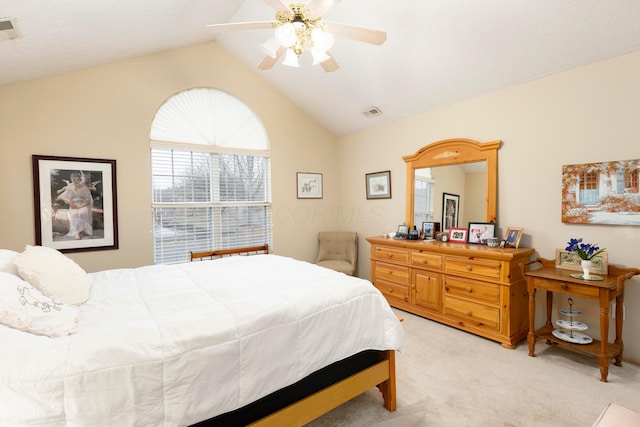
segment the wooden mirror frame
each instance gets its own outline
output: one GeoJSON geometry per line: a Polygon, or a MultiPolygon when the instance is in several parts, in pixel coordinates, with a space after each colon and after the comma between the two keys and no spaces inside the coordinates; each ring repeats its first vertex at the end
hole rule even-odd
{"type": "Polygon", "coordinates": [[[496,222],[497,212],[497,151],[501,144],[501,140],[483,143],[469,139],[448,139],[435,142],[420,149],[415,154],[402,157],[407,167],[406,223],[412,229],[414,214],[414,182],[416,169],[461,164],[473,162],[486,161],[486,222],[496,222]]]}

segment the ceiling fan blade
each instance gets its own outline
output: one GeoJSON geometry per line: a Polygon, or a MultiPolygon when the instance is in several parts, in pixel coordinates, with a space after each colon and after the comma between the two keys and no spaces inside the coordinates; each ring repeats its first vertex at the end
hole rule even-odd
{"type": "Polygon", "coordinates": [[[335,36],[346,38],[362,42],[378,45],[383,44],[386,40],[387,36],[386,32],[382,31],[348,25],[339,23],[323,21],[325,30],[335,36]]]}
{"type": "Polygon", "coordinates": [[[331,54],[327,52],[327,54],[331,57],[321,63],[320,64],[326,73],[337,71],[336,70],[340,67],[339,65],[335,59],[331,54]]]}
{"type": "Polygon", "coordinates": [[[289,9],[287,5],[280,0],[264,0],[265,4],[266,3],[270,6],[277,11],[288,11],[289,9]]]}
{"type": "Polygon", "coordinates": [[[257,29],[273,28],[274,21],[257,21],[253,22],[243,22],[220,24],[211,24],[206,26],[207,30],[216,33],[226,31],[250,30],[257,29]]]}
{"type": "Polygon", "coordinates": [[[267,70],[271,69],[286,50],[286,48],[281,46],[280,46],[276,52],[275,58],[268,55],[266,55],[260,63],[259,62],[258,68],[262,70],[267,70]]]}
{"type": "Polygon", "coordinates": [[[310,0],[306,7],[313,15],[317,17],[323,15],[339,3],[342,0],[310,0]]]}

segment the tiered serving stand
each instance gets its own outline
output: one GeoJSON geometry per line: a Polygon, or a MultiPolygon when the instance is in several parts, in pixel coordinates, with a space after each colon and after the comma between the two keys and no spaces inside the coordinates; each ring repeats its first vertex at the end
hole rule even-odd
{"type": "Polygon", "coordinates": [[[568,317],[568,319],[560,319],[556,320],[556,325],[561,329],[555,329],[551,332],[555,337],[564,341],[576,344],[588,344],[593,342],[593,338],[583,333],[588,327],[585,323],[573,320],[576,317],[582,315],[582,312],[572,308],[573,304],[572,298],[568,298],[569,308],[560,309],[560,313],[568,317]]]}

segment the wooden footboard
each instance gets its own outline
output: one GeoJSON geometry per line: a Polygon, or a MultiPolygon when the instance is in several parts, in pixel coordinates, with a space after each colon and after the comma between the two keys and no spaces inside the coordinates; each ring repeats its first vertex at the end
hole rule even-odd
{"type": "Polygon", "coordinates": [[[250,425],[256,427],[279,426],[300,426],[306,424],[375,386],[382,392],[385,408],[393,412],[396,408],[395,350],[386,350],[382,360],[375,364],[282,409],[250,425]]]}
{"type": "Polygon", "coordinates": [[[268,244],[258,246],[239,248],[217,250],[205,251],[190,251],[190,257],[191,261],[198,260],[207,260],[219,258],[227,256],[242,255],[253,255],[262,253],[267,254],[269,253],[269,248],[268,244]]]}

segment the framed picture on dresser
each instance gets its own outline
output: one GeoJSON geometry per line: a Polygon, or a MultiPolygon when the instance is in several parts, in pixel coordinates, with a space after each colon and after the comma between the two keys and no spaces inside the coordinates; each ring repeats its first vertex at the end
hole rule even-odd
{"type": "Polygon", "coordinates": [[[467,228],[461,228],[453,227],[449,229],[448,233],[448,240],[451,242],[465,243],[467,242],[468,230],[467,228]]]}

